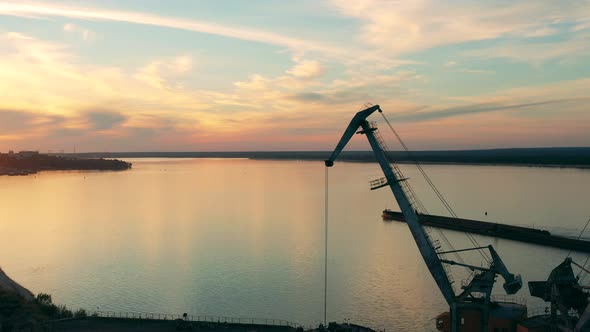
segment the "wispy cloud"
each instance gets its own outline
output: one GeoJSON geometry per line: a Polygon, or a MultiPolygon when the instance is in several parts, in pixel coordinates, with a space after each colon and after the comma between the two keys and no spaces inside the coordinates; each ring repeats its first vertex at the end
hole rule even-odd
{"type": "Polygon", "coordinates": [[[19,133],[28,128],[31,124],[35,122],[36,117],[31,113],[24,112],[16,110],[0,109],[0,131],[4,134],[10,134],[19,133]]]}
{"type": "Polygon", "coordinates": [[[588,20],[583,20],[579,22],[570,29],[575,32],[583,30],[590,29],[590,20],[586,19],[588,20]]]}
{"type": "Polygon", "coordinates": [[[462,72],[472,74],[487,75],[491,75],[495,74],[495,72],[491,70],[475,69],[465,68],[459,69],[459,71],[460,72],[462,72]]]}
{"type": "Polygon", "coordinates": [[[395,115],[391,118],[395,121],[412,121],[416,122],[421,121],[427,121],[455,117],[473,115],[484,113],[499,112],[527,109],[533,109],[540,106],[553,105],[566,102],[563,100],[547,100],[538,102],[517,104],[486,103],[478,104],[456,106],[438,110],[421,110],[414,112],[409,112],[402,114],[395,115]]]}
{"type": "Polygon", "coordinates": [[[204,21],[161,16],[154,14],[139,12],[119,11],[94,8],[53,5],[41,3],[6,2],[8,3],[0,3],[0,15],[8,15],[28,18],[35,17],[47,17],[56,16],[76,19],[114,21],[157,26],[209,34],[285,47],[299,51],[319,51],[329,53],[345,54],[344,50],[330,46],[323,42],[318,42],[300,39],[272,32],[243,27],[225,25],[204,21]]]}
{"type": "Polygon", "coordinates": [[[87,120],[89,124],[89,128],[95,130],[106,130],[111,129],[123,123],[127,120],[127,116],[124,115],[118,112],[111,111],[97,110],[88,111],[85,115],[87,120]]]}
{"type": "Polygon", "coordinates": [[[183,84],[178,83],[174,86],[170,84],[169,80],[187,75],[193,70],[193,58],[189,55],[180,55],[169,59],[163,59],[151,61],[150,63],[140,69],[135,76],[138,79],[143,81],[156,88],[170,88],[175,87],[180,88],[183,84]]]}
{"type": "Polygon", "coordinates": [[[63,27],[64,32],[77,35],[83,40],[86,41],[90,41],[96,38],[96,34],[92,31],[75,24],[71,23],[66,23],[63,27]]]}
{"type": "Polygon", "coordinates": [[[455,61],[450,61],[446,62],[444,66],[447,67],[453,67],[457,65],[457,62],[455,61]]]}
{"type": "Polygon", "coordinates": [[[460,3],[429,0],[388,1],[372,0],[349,1],[345,0],[331,0],[331,4],[343,14],[358,19],[362,25],[362,31],[359,38],[367,43],[391,54],[405,54],[440,46],[475,41],[495,39],[502,37],[519,38],[531,38],[550,35],[558,32],[554,26],[556,22],[562,23],[567,22],[571,23],[584,22],[590,14],[590,7],[586,1],[555,2],[551,1],[516,1],[508,3],[483,2],[479,1],[465,1],[460,3]]]}
{"type": "Polygon", "coordinates": [[[504,58],[528,63],[538,65],[550,60],[561,59],[570,59],[590,56],[590,33],[581,33],[571,38],[562,41],[552,42],[519,43],[513,42],[495,46],[471,50],[463,52],[463,55],[480,58],[504,58]]]}
{"type": "Polygon", "coordinates": [[[293,61],[294,60],[297,64],[292,68],[287,71],[287,73],[292,75],[296,77],[305,78],[315,78],[321,75],[324,70],[319,61],[315,60],[303,60],[299,57],[294,57],[293,61]]]}

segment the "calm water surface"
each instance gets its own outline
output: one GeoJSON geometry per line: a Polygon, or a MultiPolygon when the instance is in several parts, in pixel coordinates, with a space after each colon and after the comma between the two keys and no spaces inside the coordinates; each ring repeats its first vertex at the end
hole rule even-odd
{"type": "MultiPolygon", "coordinates": [[[[309,325],[319,323],[323,318],[323,266],[324,168],[321,162],[257,161],[238,159],[137,159],[132,170],[123,172],[47,172],[27,177],[0,177],[0,264],[6,272],[34,292],[50,292],[56,301],[75,308],[145,312],[189,313],[229,316],[286,319],[309,325]]],[[[382,176],[376,164],[338,163],[330,170],[329,292],[328,319],[342,321],[347,319],[376,328],[403,331],[434,331],[432,318],[445,309],[445,303],[424,265],[405,224],[381,221],[380,213],[385,207],[398,209],[388,188],[370,192],[368,181],[382,176]]],[[[559,234],[576,235],[590,215],[587,190],[590,186],[590,170],[479,166],[429,166],[424,167],[460,216],[544,228],[559,234]]],[[[545,279],[550,270],[564,259],[566,251],[477,236],[480,244],[493,244],[511,270],[522,274],[524,281],[545,279]]],[[[444,212],[413,166],[401,165],[402,169],[431,214],[444,212]]],[[[456,248],[469,247],[465,235],[446,231],[446,235],[456,248]]],[[[481,263],[477,256],[464,256],[477,266],[481,263]]],[[[542,306],[541,302],[528,298],[529,307],[542,306]]],[[[455,278],[458,284],[465,272],[457,269],[455,278]]],[[[583,262],[585,255],[574,254],[574,259],[583,262]]],[[[525,285],[519,294],[526,297],[528,290],[525,285]]],[[[499,283],[495,292],[502,294],[499,283]]]]}

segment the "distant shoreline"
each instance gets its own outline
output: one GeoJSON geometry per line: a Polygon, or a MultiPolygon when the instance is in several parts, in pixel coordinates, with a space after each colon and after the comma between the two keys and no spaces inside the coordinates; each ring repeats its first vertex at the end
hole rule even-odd
{"type": "Polygon", "coordinates": [[[81,158],[41,154],[36,151],[23,151],[16,153],[0,154],[0,176],[24,176],[34,174],[43,171],[84,170],[94,170],[117,171],[130,169],[133,165],[127,162],[115,159],[93,158],[81,158]]]}
{"type": "MultiPolygon", "coordinates": [[[[503,163],[505,164],[495,163],[477,163],[455,162],[418,162],[422,165],[453,165],[462,166],[460,165],[469,166],[503,166],[526,167],[554,168],[567,168],[586,169],[590,169],[590,165],[569,165],[547,164],[520,164],[516,163],[512,164],[503,163]]],[[[403,162],[399,162],[399,164],[412,164],[412,161],[405,161],[403,162]]]]}
{"type": "MultiPolygon", "coordinates": [[[[417,161],[423,164],[452,165],[520,166],[527,167],[575,168],[584,169],[590,168],[590,147],[573,147],[569,148],[523,148],[476,150],[419,151],[414,151],[409,153],[398,151],[390,152],[391,160],[401,164],[411,163],[417,161]]],[[[284,160],[321,161],[327,159],[332,151],[247,151],[245,152],[103,152],[68,154],[63,154],[59,156],[85,158],[245,158],[255,160],[284,160]]],[[[372,151],[343,151],[337,159],[341,162],[376,162],[372,151]]]]}

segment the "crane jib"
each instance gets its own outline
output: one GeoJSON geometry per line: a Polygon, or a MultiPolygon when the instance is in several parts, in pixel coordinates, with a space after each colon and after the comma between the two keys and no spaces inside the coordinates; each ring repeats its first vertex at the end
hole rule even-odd
{"type": "Polygon", "coordinates": [[[365,119],[376,111],[381,111],[379,104],[358,112],[354,117],[353,117],[334,150],[329,159],[325,160],[325,165],[329,167],[333,166],[335,160],[355,133],[365,134],[380,166],[384,174],[390,188],[403,213],[409,227],[412,235],[429,270],[445,299],[449,304],[453,303],[455,294],[448,276],[432,244],[418,220],[415,210],[401,185],[403,179],[394,173],[381,145],[375,136],[376,128],[372,127],[365,119]],[[360,126],[361,130],[357,131],[360,126]]]}
{"type": "Polygon", "coordinates": [[[349,125],[343,134],[341,138],[333,152],[329,158],[325,162],[326,167],[332,167],[335,160],[357,130],[361,125],[364,120],[369,116],[376,111],[382,112],[379,105],[375,105],[364,110],[358,112],[352,119],[349,125]]]}

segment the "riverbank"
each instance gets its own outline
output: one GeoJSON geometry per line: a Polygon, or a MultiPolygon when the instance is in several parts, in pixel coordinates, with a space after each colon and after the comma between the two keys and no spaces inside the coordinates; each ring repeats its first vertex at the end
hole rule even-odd
{"type": "Polygon", "coordinates": [[[52,331],[73,331],[77,332],[96,331],[142,331],[146,332],[153,331],[174,331],[191,330],[206,331],[245,332],[256,331],[263,332],[294,332],[298,330],[295,327],[277,324],[230,323],[222,321],[196,321],[188,319],[178,318],[173,319],[141,317],[129,318],[107,317],[99,317],[91,315],[87,317],[67,319],[44,323],[45,330],[52,331]]]}
{"type": "Polygon", "coordinates": [[[19,153],[0,154],[0,175],[13,176],[21,176],[35,174],[41,171],[62,170],[108,170],[113,171],[126,170],[131,168],[133,164],[117,159],[91,158],[83,158],[60,156],[40,154],[36,152],[21,152],[19,153]]]}
{"type": "Polygon", "coordinates": [[[44,293],[34,294],[10,278],[0,268],[0,331],[73,331],[77,332],[96,331],[172,331],[197,330],[202,331],[249,332],[253,331],[266,332],[302,332],[306,331],[329,332],[376,332],[371,328],[349,323],[341,324],[331,321],[328,326],[309,326],[305,327],[297,323],[280,319],[266,318],[248,318],[201,315],[154,313],[99,311],[90,312],[80,308],[75,312],[62,305],[57,305],[52,302],[52,295],[44,293]]]}
{"type": "Polygon", "coordinates": [[[188,315],[184,316],[172,315],[164,316],[157,314],[136,314],[128,317],[104,316],[95,314],[84,317],[58,320],[44,323],[44,329],[50,331],[70,331],[74,332],[107,331],[142,331],[146,332],[153,331],[181,331],[185,330],[237,332],[315,332],[377,332],[371,328],[355,324],[330,322],[327,327],[319,326],[312,326],[306,327],[290,322],[282,320],[237,318],[202,316],[197,317],[188,315]]]}
{"type": "Polygon", "coordinates": [[[29,169],[22,169],[6,167],[0,167],[0,176],[24,176],[38,173],[37,171],[29,169]]]}
{"type": "MultiPolygon", "coordinates": [[[[229,317],[199,316],[190,315],[145,313],[111,312],[97,311],[90,314],[86,310],[80,309],[74,312],[61,305],[53,304],[51,295],[43,293],[35,295],[12,279],[0,268],[0,331],[75,331],[79,332],[86,331],[161,331],[190,330],[197,328],[202,331],[226,331],[245,332],[250,331],[287,332],[304,331],[297,323],[276,319],[235,318],[229,317]]],[[[372,332],[369,328],[363,331],[372,332]]]]}

